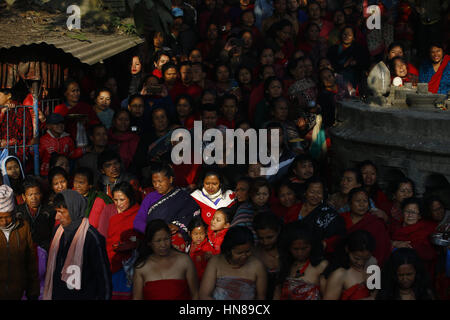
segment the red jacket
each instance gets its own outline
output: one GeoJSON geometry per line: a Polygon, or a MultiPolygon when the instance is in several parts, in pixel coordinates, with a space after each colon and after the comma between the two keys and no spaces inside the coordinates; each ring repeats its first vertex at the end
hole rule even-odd
{"type": "Polygon", "coordinates": [[[48,176],[50,158],[52,153],[56,152],[61,155],[63,155],[71,159],[75,159],[81,157],[84,153],[83,148],[75,148],[74,142],[68,133],[63,133],[59,138],[53,136],[49,131],[39,139],[39,153],[41,161],[40,172],[41,176],[48,176]]]}
{"type": "Polygon", "coordinates": [[[221,245],[227,232],[229,229],[227,228],[220,231],[216,233],[215,231],[211,230],[211,226],[209,226],[208,229],[208,238],[210,243],[213,247],[213,254],[218,255],[216,254],[220,254],[221,250],[221,245]]]}

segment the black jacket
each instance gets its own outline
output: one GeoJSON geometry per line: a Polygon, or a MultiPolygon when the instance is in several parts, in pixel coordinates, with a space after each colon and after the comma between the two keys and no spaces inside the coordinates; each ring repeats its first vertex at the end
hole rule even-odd
{"type": "Polygon", "coordinates": [[[55,223],[55,218],[54,211],[49,206],[41,205],[35,217],[31,215],[28,208],[25,203],[16,207],[16,216],[28,222],[31,228],[31,233],[33,242],[48,252],[50,244],[52,237],[53,228],[55,223]]]}
{"type": "Polygon", "coordinates": [[[112,277],[110,269],[110,264],[107,255],[105,244],[105,239],[94,227],[90,226],[86,234],[83,252],[83,262],[81,280],[81,290],[68,289],[67,284],[61,280],[61,273],[74,235],[73,233],[72,239],[65,244],[64,236],[61,237],[60,244],[56,259],[56,264],[53,277],[53,283],[52,300],[110,300],[112,293],[112,277]]]}

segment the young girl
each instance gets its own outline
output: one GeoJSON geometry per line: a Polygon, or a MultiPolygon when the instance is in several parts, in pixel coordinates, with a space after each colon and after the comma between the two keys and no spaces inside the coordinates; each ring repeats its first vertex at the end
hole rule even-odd
{"type": "Polygon", "coordinates": [[[208,260],[213,254],[214,249],[213,248],[207,237],[207,227],[200,216],[195,216],[188,225],[189,235],[191,239],[191,243],[187,250],[196,268],[199,281],[200,282],[202,278],[207,265],[208,260]]]}
{"type": "Polygon", "coordinates": [[[17,204],[20,205],[24,203],[22,196],[24,192],[22,184],[25,177],[23,171],[22,166],[18,158],[14,156],[8,156],[3,159],[0,166],[3,179],[3,183],[9,186],[13,189],[16,199],[17,204]]]}
{"type": "Polygon", "coordinates": [[[400,248],[392,253],[389,259],[383,267],[381,275],[381,288],[377,293],[376,300],[429,300],[433,299],[433,295],[430,281],[423,264],[421,260],[414,249],[408,248],[400,248]]]}
{"type": "Polygon", "coordinates": [[[366,285],[368,276],[367,271],[367,267],[373,264],[372,253],[375,247],[375,240],[370,233],[364,230],[358,230],[349,234],[347,238],[343,240],[336,252],[336,255],[327,268],[324,273],[327,280],[326,289],[323,298],[325,300],[356,300],[365,299],[370,297],[370,293],[366,285]]]}
{"type": "Polygon", "coordinates": [[[201,209],[201,215],[204,221],[209,226],[215,212],[218,208],[227,207],[231,207],[235,201],[235,195],[233,191],[229,190],[224,191],[223,179],[219,173],[215,171],[207,171],[201,181],[202,185],[195,191],[191,195],[200,207],[201,209]]]}
{"type": "Polygon", "coordinates": [[[210,242],[214,249],[213,254],[220,254],[220,247],[227,232],[230,227],[230,224],[232,219],[233,213],[232,209],[224,207],[226,208],[221,208],[217,209],[214,215],[210,225],[208,228],[208,238],[210,242]]]}
{"type": "Polygon", "coordinates": [[[316,240],[313,233],[306,224],[299,222],[294,222],[287,225],[282,235],[280,248],[281,254],[281,268],[279,282],[275,290],[274,299],[291,300],[319,300],[325,290],[326,280],[322,274],[328,265],[328,261],[323,259],[323,247],[321,242],[316,240]]]}

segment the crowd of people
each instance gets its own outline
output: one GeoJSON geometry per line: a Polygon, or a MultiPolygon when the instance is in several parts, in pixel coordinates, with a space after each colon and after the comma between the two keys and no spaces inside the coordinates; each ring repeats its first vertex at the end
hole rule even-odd
{"type": "Polygon", "coordinates": [[[74,71],[62,87],[61,103],[49,114],[33,112],[31,108],[19,109],[18,105],[30,105],[34,95],[20,96],[19,90],[0,88],[1,121],[0,254],[0,299],[104,299],[213,299],[356,300],[360,299],[401,300],[450,299],[450,248],[434,246],[429,238],[445,215],[445,201],[434,195],[417,198],[414,181],[403,175],[382,189],[376,163],[369,159],[343,171],[337,180],[332,173],[332,144],[327,131],[335,124],[336,103],[344,98],[362,98],[369,94],[365,77],[373,66],[382,60],[390,69],[392,78],[401,77],[401,84],[427,82],[429,92],[447,94],[450,90],[450,57],[445,55],[449,16],[444,16],[446,1],[258,0],[225,1],[221,0],[187,1],[173,0],[171,34],[156,31],[149,35],[144,46],[129,56],[128,79],[116,79],[104,64],[97,64],[90,75],[74,71]],[[267,145],[252,146],[247,138],[245,145],[246,163],[174,163],[170,153],[176,144],[171,135],[177,127],[192,130],[197,120],[203,129],[267,129],[267,145]],[[271,136],[279,135],[279,168],[261,176],[264,162],[250,163],[251,154],[263,147],[270,151],[271,136]],[[367,29],[365,7],[377,3],[382,13],[382,30],[367,29]],[[374,290],[367,286],[369,265],[381,267],[381,287],[374,290]],[[33,149],[18,147],[25,143],[39,143],[39,175],[34,175],[33,149]],[[39,117],[39,126],[34,128],[34,119],[39,117]],[[41,131],[38,140],[34,129],[41,131]]]}

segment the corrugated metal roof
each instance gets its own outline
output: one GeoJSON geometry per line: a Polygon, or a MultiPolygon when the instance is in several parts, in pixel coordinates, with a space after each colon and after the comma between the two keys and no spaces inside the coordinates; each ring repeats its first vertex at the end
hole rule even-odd
{"type": "Polygon", "coordinates": [[[53,46],[70,54],[84,63],[92,65],[102,60],[104,60],[144,42],[144,40],[138,37],[121,35],[103,35],[99,36],[95,35],[87,36],[88,41],[82,41],[64,36],[56,38],[51,38],[40,40],[19,41],[20,39],[13,43],[3,44],[0,38],[0,48],[6,48],[19,47],[34,44],[44,43],[53,46]]]}

